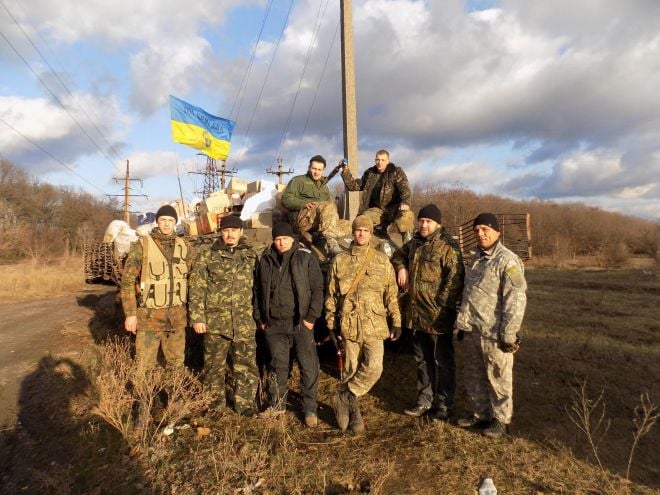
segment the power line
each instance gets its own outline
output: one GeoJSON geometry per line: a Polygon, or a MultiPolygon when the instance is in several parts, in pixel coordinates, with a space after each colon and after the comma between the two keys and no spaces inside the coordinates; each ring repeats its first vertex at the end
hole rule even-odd
{"type": "Polygon", "coordinates": [[[0,30],[0,35],[14,51],[21,60],[32,73],[41,83],[51,95],[53,98],[62,108],[82,131],[85,135],[95,146],[114,168],[115,165],[107,154],[101,148],[91,136],[82,126],[79,121],[75,118],[69,110],[56,95],[45,82],[36,72],[8,38],[0,30]]]}
{"type": "Polygon", "coordinates": [[[245,135],[246,139],[249,134],[253,120],[260,102],[265,87],[273,64],[273,61],[276,55],[282,38],[287,25],[292,8],[293,4],[293,0],[291,0],[287,13],[286,18],[273,53],[273,57],[271,59],[268,67],[267,72],[262,85],[254,108],[251,117],[249,121],[247,130],[245,135]]]}
{"type": "MultiPolygon", "coordinates": [[[[2,4],[8,14],[24,35],[31,45],[39,55],[47,66],[52,72],[65,90],[87,118],[89,122],[105,142],[109,149],[112,150],[112,146],[108,141],[104,135],[96,125],[82,105],[70,90],[66,84],[61,78],[59,74],[52,66],[47,59],[20,24],[4,2],[0,0],[0,4],[2,4]]],[[[116,154],[114,158],[119,159],[119,158],[116,154]]],[[[117,167],[114,163],[113,166],[117,167]]]]}
{"type": "Polygon", "coordinates": [[[251,71],[256,54],[257,48],[261,39],[262,33],[272,6],[273,0],[270,0],[267,6],[258,35],[256,43],[254,44],[249,62],[240,84],[239,89],[234,100],[230,113],[230,119],[237,121],[239,116],[245,94],[249,80],[249,75],[251,71]],[[236,113],[236,117],[232,119],[232,118],[236,104],[240,97],[239,105],[236,113]]]}
{"type": "Polygon", "coordinates": [[[328,3],[326,0],[324,12],[321,16],[321,8],[324,3],[319,3],[319,8],[317,12],[313,34],[310,40],[306,54],[301,74],[294,98],[288,115],[285,124],[281,137],[277,152],[277,156],[281,156],[281,149],[287,134],[295,108],[297,100],[307,68],[309,64],[310,57],[322,23],[327,9],[328,3]]]}
{"type": "Polygon", "coordinates": [[[1,123],[2,122],[15,132],[21,136],[30,143],[58,163],[85,182],[99,191],[103,194],[108,195],[100,188],[92,183],[69,166],[57,158],[48,151],[32,140],[2,118],[0,118],[1,123]]]}

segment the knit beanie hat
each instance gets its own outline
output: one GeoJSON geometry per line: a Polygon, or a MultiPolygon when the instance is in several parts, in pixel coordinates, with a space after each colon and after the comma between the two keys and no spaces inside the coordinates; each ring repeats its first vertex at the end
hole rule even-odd
{"type": "Polygon", "coordinates": [[[310,166],[312,162],[318,162],[323,164],[323,165],[325,169],[326,164],[326,161],[324,157],[320,155],[314,155],[310,160],[310,166]]]}
{"type": "Polygon", "coordinates": [[[158,220],[158,218],[162,216],[167,216],[175,218],[175,222],[178,221],[178,216],[176,211],[175,208],[170,205],[166,204],[166,205],[161,206],[158,210],[156,214],[156,220],[158,220]]]}
{"type": "Polygon", "coordinates": [[[294,232],[292,227],[290,223],[284,222],[278,222],[272,229],[272,238],[274,239],[278,237],[286,236],[294,238],[294,232]]]}
{"type": "Polygon", "coordinates": [[[219,229],[220,230],[228,228],[243,228],[242,222],[238,216],[233,215],[229,214],[221,218],[220,222],[219,229]]]}
{"type": "Polygon", "coordinates": [[[418,214],[417,219],[425,218],[430,219],[434,221],[439,224],[441,224],[441,213],[439,209],[435,204],[429,204],[420,209],[418,214]]]}
{"type": "Polygon", "coordinates": [[[358,215],[354,220],[352,224],[352,231],[354,231],[361,228],[365,228],[369,230],[369,232],[373,233],[373,223],[371,219],[365,215],[358,215]]]}
{"type": "Polygon", "coordinates": [[[500,232],[500,226],[497,218],[494,214],[490,213],[481,213],[474,219],[473,226],[474,229],[478,225],[484,225],[489,227],[499,232],[500,232]]]}

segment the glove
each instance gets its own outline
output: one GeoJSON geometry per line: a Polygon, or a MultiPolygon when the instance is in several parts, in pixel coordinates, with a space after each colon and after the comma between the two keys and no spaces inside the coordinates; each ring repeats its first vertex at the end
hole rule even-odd
{"type": "Polygon", "coordinates": [[[499,345],[500,350],[505,353],[514,353],[519,349],[520,345],[520,339],[517,335],[516,338],[515,342],[511,343],[503,342],[505,341],[500,341],[498,347],[499,345]]]}
{"type": "Polygon", "coordinates": [[[397,340],[401,337],[402,333],[402,331],[401,327],[395,326],[391,329],[390,333],[391,337],[389,338],[393,341],[397,340]]]}
{"type": "Polygon", "coordinates": [[[458,342],[462,342],[464,340],[465,332],[462,330],[458,330],[456,336],[458,342]]]}

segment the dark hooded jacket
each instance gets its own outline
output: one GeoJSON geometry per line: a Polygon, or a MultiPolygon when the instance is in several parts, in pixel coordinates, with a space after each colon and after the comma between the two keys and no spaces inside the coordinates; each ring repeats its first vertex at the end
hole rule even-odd
{"type": "Polygon", "coordinates": [[[409,182],[405,173],[402,168],[395,166],[394,163],[389,163],[384,171],[380,173],[375,166],[368,168],[364,173],[361,179],[354,179],[349,169],[342,171],[342,178],[347,189],[351,191],[362,191],[359,214],[361,214],[368,209],[374,188],[378,185],[379,179],[381,179],[379,199],[375,206],[390,214],[395,214],[401,204],[411,205],[411,190],[409,182]]]}

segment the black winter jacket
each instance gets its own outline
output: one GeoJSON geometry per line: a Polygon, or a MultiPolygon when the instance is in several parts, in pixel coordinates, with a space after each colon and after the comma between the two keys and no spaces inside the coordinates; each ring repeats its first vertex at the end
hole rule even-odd
{"type": "MultiPolygon", "coordinates": [[[[309,250],[295,243],[292,247],[293,252],[288,266],[291,272],[291,277],[296,303],[297,312],[306,322],[313,323],[321,316],[324,299],[324,279],[317,260],[309,250]]],[[[258,265],[255,287],[254,308],[254,318],[258,324],[269,323],[270,313],[270,294],[271,282],[279,269],[276,249],[272,246],[262,255],[258,265]]]]}

